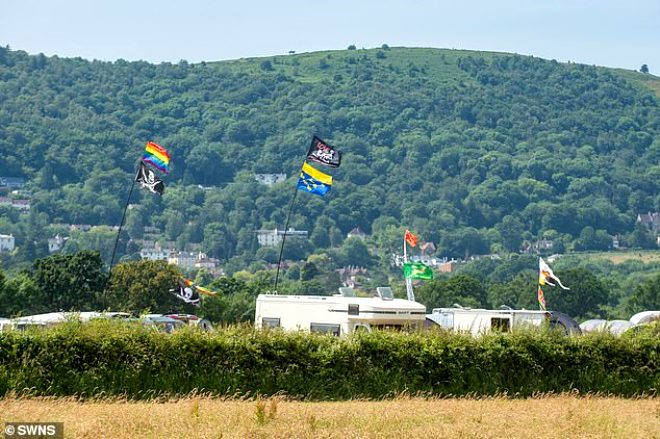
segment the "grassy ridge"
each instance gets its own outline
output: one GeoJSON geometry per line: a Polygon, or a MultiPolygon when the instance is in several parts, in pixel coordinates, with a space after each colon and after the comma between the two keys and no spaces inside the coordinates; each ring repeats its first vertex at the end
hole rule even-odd
{"type": "Polygon", "coordinates": [[[0,396],[12,391],[37,395],[122,395],[140,399],[165,394],[183,395],[196,390],[218,395],[285,393],[292,396],[319,399],[381,398],[406,392],[436,395],[492,395],[504,392],[526,396],[539,392],[600,392],[622,395],[654,393],[660,384],[657,355],[660,339],[651,334],[627,338],[604,336],[566,338],[552,333],[536,332],[488,336],[476,339],[467,336],[438,333],[401,334],[391,333],[374,333],[343,339],[299,333],[265,332],[233,327],[211,334],[183,331],[170,336],[143,329],[102,323],[85,326],[72,324],[48,331],[0,334],[0,396]]]}

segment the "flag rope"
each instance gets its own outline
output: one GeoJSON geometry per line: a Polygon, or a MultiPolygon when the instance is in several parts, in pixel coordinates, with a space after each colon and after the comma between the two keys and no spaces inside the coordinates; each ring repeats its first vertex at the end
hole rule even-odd
{"type": "Polygon", "coordinates": [[[136,165],[137,167],[136,173],[131,185],[126,201],[122,216],[118,230],[113,249],[107,278],[106,279],[103,291],[103,299],[104,309],[107,305],[106,298],[108,285],[109,285],[112,274],[112,270],[114,266],[114,262],[122,228],[124,224],[128,207],[132,193],[134,189],[136,181],[138,177],[139,169],[139,160],[136,165]]]}

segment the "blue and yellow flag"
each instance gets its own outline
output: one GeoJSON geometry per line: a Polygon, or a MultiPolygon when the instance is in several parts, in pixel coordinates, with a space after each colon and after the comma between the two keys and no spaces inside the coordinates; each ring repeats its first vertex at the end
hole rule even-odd
{"type": "Polygon", "coordinates": [[[317,170],[305,162],[303,165],[299,179],[297,188],[300,190],[321,196],[323,196],[331,189],[332,183],[332,176],[329,175],[317,170]]]}

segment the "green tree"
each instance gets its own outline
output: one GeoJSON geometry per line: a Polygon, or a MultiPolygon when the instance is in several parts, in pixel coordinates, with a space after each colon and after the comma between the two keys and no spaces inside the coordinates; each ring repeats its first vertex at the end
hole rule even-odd
{"type": "Polygon", "coordinates": [[[486,292],[480,281],[472,277],[462,274],[458,274],[447,279],[441,278],[430,281],[415,290],[416,301],[425,304],[428,309],[443,307],[450,307],[454,304],[473,307],[484,307],[486,304],[486,292]]]}
{"type": "Polygon", "coordinates": [[[43,292],[39,289],[30,275],[25,271],[10,279],[5,280],[4,284],[0,289],[0,315],[7,317],[27,315],[42,313],[52,311],[43,292]]]}
{"type": "Polygon", "coordinates": [[[570,290],[564,290],[558,287],[542,286],[548,309],[564,312],[576,319],[585,319],[603,317],[605,313],[601,306],[610,303],[610,292],[608,286],[600,280],[590,271],[584,268],[576,268],[563,271],[555,271],[555,273],[570,290]]]}
{"type": "Polygon", "coordinates": [[[518,252],[522,243],[522,236],[524,229],[524,225],[516,218],[510,215],[508,215],[503,218],[501,222],[497,224],[495,228],[500,234],[504,248],[510,252],[518,252]]]}
{"type": "Polygon", "coordinates": [[[630,314],[634,314],[638,312],[649,310],[656,310],[660,309],[660,275],[656,275],[636,287],[627,304],[627,309],[630,314]]]}
{"type": "Polygon", "coordinates": [[[66,311],[73,310],[85,311],[98,309],[101,304],[101,294],[106,282],[107,276],[103,270],[103,262],[99,253],[94,251],[85,250],[71,255],[58,254],[35,260],[33,278],[37,287],[45,296],[46,302],[52,311],[62,310],[66,311]]]}
{"type": "Polygon", "coordinates": [[[340,251],[340,259],[338,263],[343,266],[352,266],[371,267],[375,260],[370,254],[366,244],[362,239],[356,237],[352,237],[345,240],[342,245],[340,251]]]}
{"type": "Polygon", "coordinates": [[[183,312],[192,313],[195,308],[179,299],[170,291],[177,287],[181,274],[177,268],[162,261],[140,260],[142,261],[132,261],[118,264],[113,268],[111,278],[104,301],[107,308],[116,311],[126,311],[139,313],[145,310],[149,310],[154,313],[183,312]]]}

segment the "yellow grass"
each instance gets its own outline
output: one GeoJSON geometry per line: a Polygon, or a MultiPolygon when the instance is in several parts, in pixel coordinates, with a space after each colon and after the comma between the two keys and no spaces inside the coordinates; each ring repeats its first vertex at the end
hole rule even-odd
{"type": "Polygon", "coordinates": [[[260,400],[227,400],[197,397],[161,402],[129,402],[116,400],[79,402],[72,399],[33,399],[11,398],[0,399],[0,421],[64,421],[65,438],[262,438],[284,437],[309,438],[313,437],[362,438],[482,438],[486,437],[529,438],[660,438],[660,402],[656,398],[627,399],[593,396],[558,395],[523,399],[494,398],[478,399],[438,399],[404,398],[382,401],[314,402],[287,401],[279,398],[260,400]]]}
{"type": "Polygon", "coordinates": [[[630,250],[626,251],[617,251],[588,254],[589,259],[604,260],[608,260],[615,264],[619,264],[631,260],[635,260],[645,263],[660,262],[660,251],[648,250],[643,250],[635,251],[630,250]]]}

